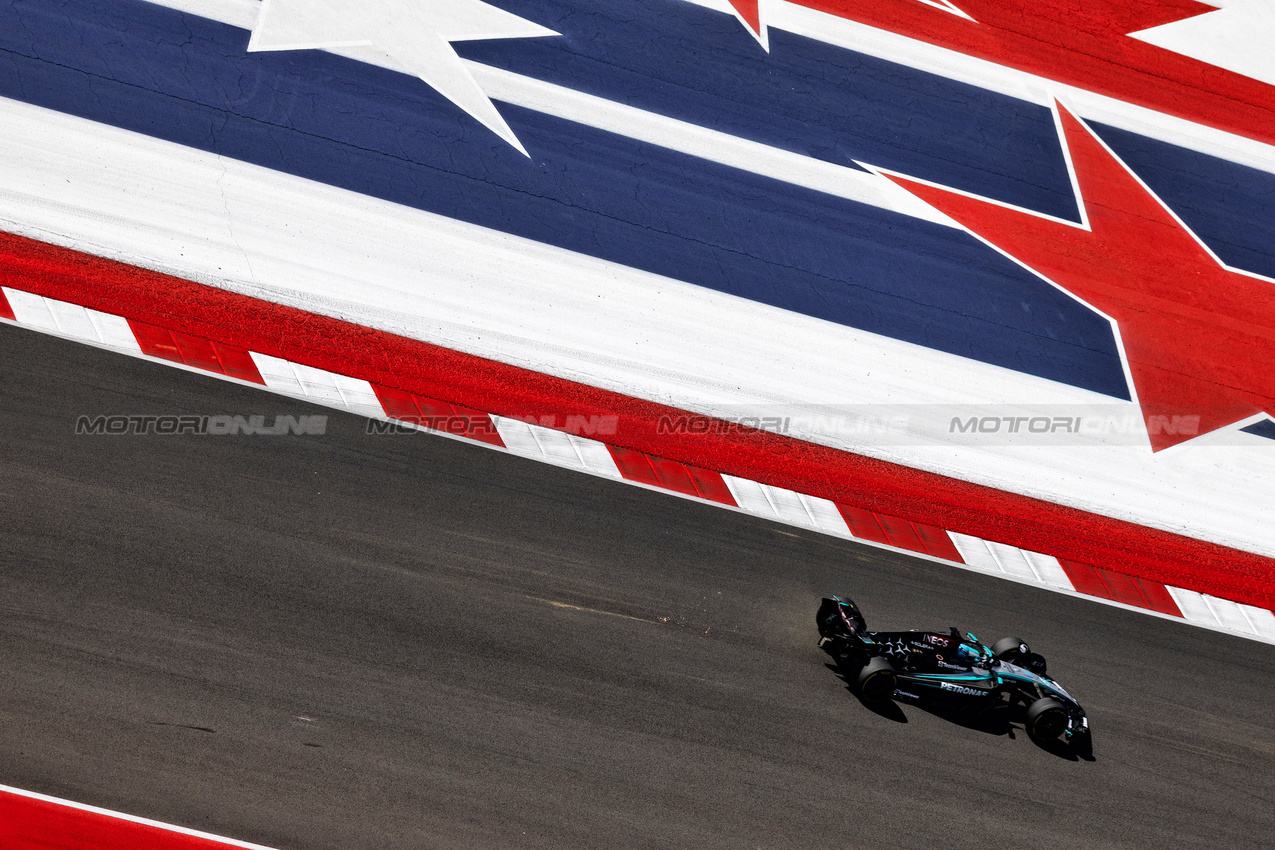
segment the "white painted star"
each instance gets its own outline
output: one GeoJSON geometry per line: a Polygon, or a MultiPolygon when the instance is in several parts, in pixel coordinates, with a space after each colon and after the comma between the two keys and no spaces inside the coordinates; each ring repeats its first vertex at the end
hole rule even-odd
{"type": "Polygon", "coordinates": [[[1131,34],[1131,36],[1163,48],[1252,78],[1275,86],[1275,52],[1270,45],[1275,34],[1275,6],[1268,0],[1207,0],[1206,5],[1220,8],[1199,15],[1131,34]]]}
{"type": "Polygon", "coordinates": [[[558,33],[478,0],[264,0],[248,45],[249,52],[309,49],[323,49],[416,76],[527,156],[527,152],[450,44],[457,41],[550,36],[558,33]]]}

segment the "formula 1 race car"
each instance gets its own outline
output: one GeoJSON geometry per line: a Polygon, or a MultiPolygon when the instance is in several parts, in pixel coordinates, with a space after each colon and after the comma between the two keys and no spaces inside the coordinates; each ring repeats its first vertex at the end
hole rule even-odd
{"type": "Polygon", "coordinates": [[[1040,743],[1062,738],[1079,749],[1089,745],[1089,726],[1085,711],[1060,685],[1047,675],[1046,660],[1018,638],[1004,638],[987,647],[972,634],[963,634],[953,626],[948,633],[921,631],[880,632],[867,630],[865,620],[853,600],[836,596],[823,599],[816,615],[821,647],[835,658],[855,693],[867,704],[896,699],[980,710],[1002,707],[1019,710],[1028,735],[1040,743]]]}

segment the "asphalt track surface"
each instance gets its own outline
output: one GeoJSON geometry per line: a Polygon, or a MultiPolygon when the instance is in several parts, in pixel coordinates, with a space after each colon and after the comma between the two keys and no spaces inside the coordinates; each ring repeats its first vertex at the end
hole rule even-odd
{"type": "Polygon", "coordinates": [[[434,436],[368,436],[363,420],[198,375],[3,326],[0,348],[0,782],[280,848],[573,847],[1264,847],[1275,828],[1275,648],[923,561],[434,436]],[[853,594],[874,628],[963,626],[986,639],[1019,634],[1051,659],[1051,672],[1087,706],[1095,728],[1093,761],[1046,750],[1004,724],[963,725],[913,707],[873,713],[852,696],[816,647],[813,612],[823,593],[853,594]],[[330,414],[325,436],[75,436],[78,414],[330,414]]]}

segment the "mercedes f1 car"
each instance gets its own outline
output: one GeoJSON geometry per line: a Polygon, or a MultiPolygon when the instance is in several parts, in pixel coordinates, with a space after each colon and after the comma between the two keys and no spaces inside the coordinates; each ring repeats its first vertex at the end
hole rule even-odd
{"type": "Polygon", "coordinates": [[[816,614],[821,647],[835,658],[855,693],[866,703],[877,703],[892,699],[965,707],[977,710],[1004,707],[1023,709],[1022,720],[1029,736],[1040,743],[1062,738],[1078,748],[1089,744],[1089,723],[1084,709],[1060,685],[1047,675],[1047,661],[1019,638],[1004,638],[987,647],[972,634],[963,634],[953,626],[948,633],[923,631],[870,632],[856,604],[847,598],[824,598],[816,614]]]}

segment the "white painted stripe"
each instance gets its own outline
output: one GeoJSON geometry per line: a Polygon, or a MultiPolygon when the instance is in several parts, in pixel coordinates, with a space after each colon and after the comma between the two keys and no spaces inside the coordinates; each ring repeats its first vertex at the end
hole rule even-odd
{"type": "Polygon", "coordinates": [[[142,353],[140,345],[127,320],[122,317],[93,310],[85,309],[93,324],[99,339],[103,345],[128,352],[138,354],[142,353]]]}
{"type": "Polygon", "coordinates": [[[770,500],[766,494],[763,485],[758,482],[729,475],[723,474],[722,478],[736,503],[742,510],[768,518],[777,518],[770,500]]]}
{"type": "Polygon", "coordinates": [[[985,540],[987,547],[1003,573],[1014,578],[1031,583],[1041,583],[1040,579],[1027,561],[1020,549],[1009,545],[985,540]]]}
{"type": "Polygon", "coordinates": [[[55,335],[133,353],[140,353],[140,345],[125,319],[70,303],[10,288],[4,287],[3,292],[14,312],[16,321],[20,324],[55,335]]]}
{"type": "Polygon", "coordinates": [[[1256,634],[1256,631],[1237,603],[1205,594],[1201,597],[1220,625],[1229,630],[1243,634],[1256,634]]]}
{"type": "Polygon", "coordinates": [[[754,514],[791,525],[819,530],[829,534],[845,537],[851,535],[848,526],[832,501],[742,478],[724,474],[722,478],[740,508],[754,514]]]}
{"type": "Polygon", "coordinates": [[[95,343],[101,342],[96,329],[85,308],[81,306],[53,299],[45,298],[45,304],[57,327],[57,332],[64,337],[95,343]]]}
{"type": "Polygon", "coordinates": [[[47,305],[47,300],[41,296],[17,290],[10,289],[6,287],[5,294],[14,313],[16,321],[20,324],[56,335],[61,335],[56,322],[47,305]]]}
{"type": "Polygon", "coordinates": [[[244,29],[251,29],[255,24],[261,8],[260,0],[146,0],[157,5],[184,12],[244,29]]]}
{"type": "Polygon", "coordinates": [[[1066,590],[1074,590],[1074,586],[1056,557],[1041,553],[1025,550],[1019,550],[1042,584],[1066,590]]]}
{"type": "Polygon", "coordinates": [[[1248,621],[1254,633],[1269,641],[1275,642],[1275,612],[1270,610],[1240,603],[1239,608],[1248,621]]]}
{"type": "Polygon", "coordinates": [[[983,572],[996,575],[1004,575],[1003,570],[986,541],[980,538],[955,532],[949,532],[950,537],[968,567],[983,572]]]}
{"type": "Polygon", "coordinates": [[[0,785],[0,792],[35,800],[97,815],[150,827],[246,850],[273,850],[263,845],[255,844],[224,837],[201,831],[71,801],[8,786],[0,785]]]}
{"type": "Polygon", "coordinates": [[[797,494],[811,518],[813,526],[826,533],[838,536],[849,537],[851,533],[848,524],[835,503],[830,500],[805,494],[797,494]]]}
{"type": "Polygon", "coordinates": [[[1172,586],[1166,585],[1168,591],[1187,621],[1212,627],[1216,627],[1221,625],[1201,593],[1172,586]]]}
{"type": "Polygon", "coordinates": [[[600,442],[510,418],[492,415],[491,418],[502,440],[511,452],[537,460],[617,479],[623,478],[607,447],[600,442]]]}
{"type": "Polygon", "coordinates": [[[268,387],[277,392],[323,405],[345,410],[367,417],[385,419],[384,410],[369,382],[255,352],[249,352],[268,387]]]}

